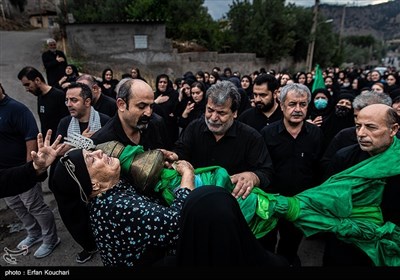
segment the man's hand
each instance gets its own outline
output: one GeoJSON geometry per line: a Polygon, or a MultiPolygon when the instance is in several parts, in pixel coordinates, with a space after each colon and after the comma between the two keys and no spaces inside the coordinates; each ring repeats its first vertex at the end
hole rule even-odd
{"type": "Polygon", "coordinates": [[[49,129],[46,134],[45,140],[43,142],[43,136],[40,132],[37,137],[38,151],[31,151],[31,156],[33,160],[33,166],[37,173],[38,174],[44,173],[47,169],[47,167],[51,165],[56,158],[59,151],[63,148],[64,144],[59,144],[62,138],[61,134],[57,137],[53,144],[50,145],[50,141],[52,133],[53,132],[49,129]]]}
{"type": "Polygon", "coordinates": [[[172,163],[178,160],[179,159],[177,154],[173,152],[163,149],[158,149],[163,153],[164,157],[164,166],[167,168],[172,168],[172,163]]]}
{"type": "Polygon", "coordinates": [[[82,133],[82,135],[88,138],[90,138],[94,133],[95,132],[91,131],[89,125],[82,133]]]}
{"type": "Polygon", "coordinates": [[[232,192],[232,195],[236,198],[241,197],[244,199],[250,194],[254,186],[258,186],[260,182],[258,177],[255,173],[251,172],[243,172],[241,173],[235,174],[230,177],[231,178],[231,182],[236,185],[232,192]]]}

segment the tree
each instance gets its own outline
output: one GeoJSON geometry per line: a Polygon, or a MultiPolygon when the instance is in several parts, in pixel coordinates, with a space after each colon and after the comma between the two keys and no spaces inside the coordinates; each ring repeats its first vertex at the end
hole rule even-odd
{"type": "Polygon", "coordinates": [[[255,52],[260,57],[264,57],[271,62],[275,62],[288,55],[290,51],[295,45],[294,33],[292,29],[292,16],[285,7],[285,0],[254,0],[252,4],[247,0],[242,2],[235,0],[228,14],[228,19],[231,24],[229,33],[230,32],[232,36],[232,51],[247,52],[255,52]]]}

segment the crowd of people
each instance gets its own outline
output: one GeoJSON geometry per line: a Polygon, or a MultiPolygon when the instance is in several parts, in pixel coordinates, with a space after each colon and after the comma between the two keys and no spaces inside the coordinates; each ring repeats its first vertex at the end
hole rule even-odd
{"type": "Polygon", "coordinates": [[[303,237],[316,234],[326,243],[323,266],[380,265],[400,265],[400,241],[394,233],[400,231],[400,207],[396,200],[400,197],[400,172],[396,166],[382,165],[390,150],[397,157],[400,119],[400,73],[391,67],[384,75],[374,70],[327,68],[322,74],[324,85],[316,87],[314,83],[317,73],[298,72],[294,74],[262,69],[242,75],[228,67],[223,70],[216,66],[210,71],[187,72],[174,80],[164,72],[157,75],[154,85],[149,84],[136,66],[118,80],[111,68],[103,69],[101,78],[79,72],[56,47],[55,41],[50,38],[47,42],[49,49],[42,56],[47,78],[35,67],[26,66],[16,75],[27,91],[37,97],[37,111],[40,122],[40,133],[32,113],[25,105],[8,96],[0,83],[0,142],[5,147],[0,154],[1,196],[22,222],[28,236],[15,246],[20,250],[42,243],[33,256],[40,259],[49,256],[60,242],[52,213],[44,202],[40,183],[48,176],[49,187],[55,198],[62,221],[73,238],[83,249],[76,256],[76,263],[86,263],[98,250],[104,266],[238,266],[302,266],[297,251],[303,237]],[[175,169],[180,175],[178,184],[169,202],[155,188],[144,192],[122,172],[132,161],[115,154],[107,154],[97,147],[115,141],[126,147],[141,147],[143,151],[161,150],[165,169],[175,169]],[[334,224],[340,218],[372,220],[371,235],[364,244],[374,239],[378,244],[375,249],[365,247],[356,233],[342,234],[343,228],[334,224]],[[231,189],[214,188],[223,180],[208,180],[198,175],[203,167],[222,167],[229,176],[222,177],[233,185],[231,189]],[[328,215],[316,202],[320,191],[332,198],[334,206],[328,215]],[[384,229],[391,237],[384,236],[398,250],[394,255],[386,252],[376,228],[384,229]],[[315,205],[315,219],[301,220],[304,205],[315,205]],[[252,202],[257,205],[256,213],[250,218],[244,214],[243,201],[252,202]],[[366,186],[375,184],[376,188],[360,188],[360,183],[353,178],[361,172],[366,186]],[[330,181],[339,194],[333,195],[323,185],[330,181]],[[332,221],[332,226],[318,227],[318,219],[332,221]],[[363,166],[373,166],[382,172],[362,172],[363,166]],[[279,204],[268,194],[284,197],[288,202],[279,204]],[[349,189],[343,190],[340,178],[345,176],[349,189]],[[345,195],[355,189],[360,192],[349,197],[345,195]],[[277,205],[288,209],[270,210],[277,205]],[[265,221],[255,223],[253,216],[265,221]],[[20,179],[13,184],[10,176],[20,179]],[[377,194],[371,199],[370,192],[377,194]]]}

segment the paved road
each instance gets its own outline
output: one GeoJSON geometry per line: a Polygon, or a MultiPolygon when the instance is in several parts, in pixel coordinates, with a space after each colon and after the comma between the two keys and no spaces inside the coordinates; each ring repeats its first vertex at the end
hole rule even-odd
{"type": "MultiPolygon", "coordinates": [[[[43,67],[41,61],[41,54],[43,46],[50,33],[46,30],[35,30],[27,32],[0,31],[0,80],[7,94],[27,105],[35,115],[38,121],[36,110],[36,100],[34,96],[26,92],[16,77],[19,70],[25,66],[30,65],[35,67],[43,72],[43,67]]],[[[47,266],[103,266],[98,253],[93,260],[82,265],[78,264],[74,261],[75,256],[80,250],[80,246],[75,243],[66,230],[60,218],[54,198],[52,194],[48,189],[46,181],[43,185],[46,201],[53,211],[56,218],[58,231],[61,238],[61,243],[57,249],[49,256],[40,260],[35,259],[32,253],[25,256],[16,256],[18,264],[9,264],[0,257],[0,266],[10,267],[25,266],[47,266]]],[[[0,253],[3,257],[3,248],[6,247],[10,249],[14,248],[25,236],[24,230],[10,234],[7,225],[18,224],[18,220],[13,212],[5,207],[4,201],[0,199],[0,253]]],[[[302,244],[299,252],[304,266],[321,266],[321,259],[322,245],[320,241],[316,240],[305,240],[302,244]]],[[[39,245],[33,247],[34,251],[39,245]]]]}
{"type": "MultiPolygon", "coordinates": [[[[25,91],[17,77],[18,72],[25,66],[33,66],[42,72],[46,78],[41,58],[41,55],[46,39],[50,37],[48,30],[43,29],[24,32],[20,31],[0,31],[0,80],[7,94],[28,106],[34,114],[39,126],[39,121],[36,106],[36,97],[25,91]]],[[[18,232],[10,233],[9,225],[17,226],[19,220],[11,210],[7,209],[3,199],[0,200],[0,265],[5,266],[103,266],[98,253],[93,260],[82,265],[75,262],[75,256],[81,249],[79,245],[75,243],[66,230],[60,218],[54,198],[47,185],[47,181],[44,181],[43,188],[46,202],[52,209],[56,217],[58,232],[61,239],[61,243],[50,256],[39,260],[34,258],[32,252],[26,256],[17,256],[17,265],[7,263],[3,258],[4,253],[3,248],[13,249],[25,236],[24,230],[18,232]]],[[[33,246],[33,250],[37,249],[41,244],[33,246]]]]}

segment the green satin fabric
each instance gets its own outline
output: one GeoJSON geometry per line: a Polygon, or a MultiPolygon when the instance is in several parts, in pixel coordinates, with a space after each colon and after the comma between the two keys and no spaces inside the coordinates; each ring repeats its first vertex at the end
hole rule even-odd
{"type": "MultiPolygon", "coordinates": [[[[262,237],[275,227],[278,220],[284,218],[293,222],[307,237],[320,232],[334,232],[338,238],[346,242],[353,243],[363,250],[373,261],[375,265],[400,266],[400,227],[390,222],[384,223],[380,207],[383,190],[386,183],[386,178],[400,174],[400,141],[395,137],[392,145],[385,151],[333,176],[319,186],[304,191],[293,197],[287,197],[276,194],[269,194],[256,187],[246,199],[238,198],[238,202],[243,214],[251,229],[257,238],[262,237]]],[[[200,177],[202,185],[215,185],[232,191],[234,187],[226,170],[218,166],[212,166],[195,169],[195,174],[200,177]]],[[[165,200],[170,204],[174,198],[173,190],[179,186],[181,177],[174,169],[164,169],[155,190],[161,193],[165,200]]],[[[125,158],[124,162],[129,162],[125,158]]]]}

